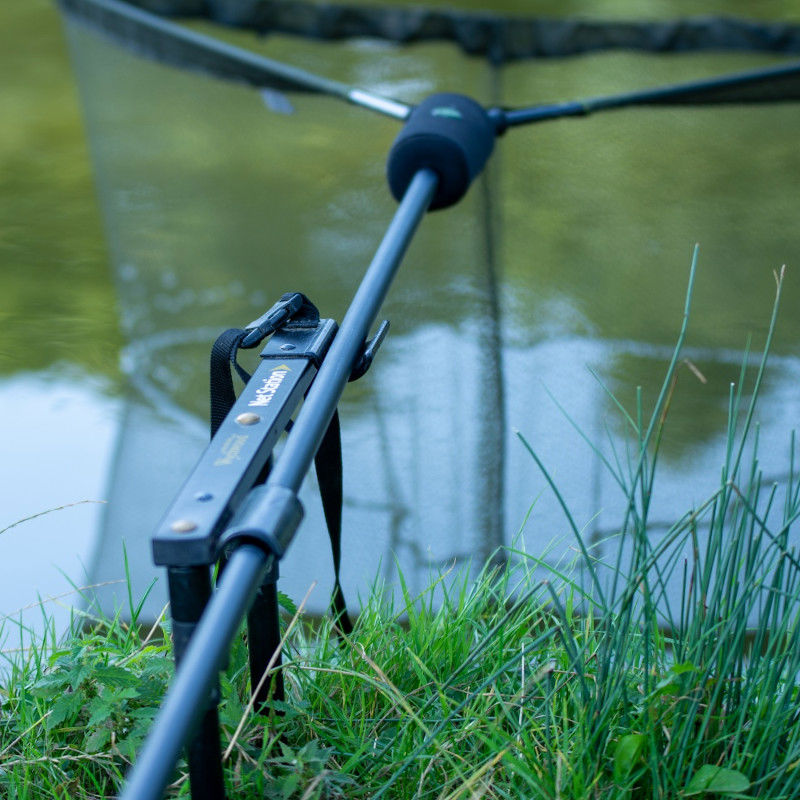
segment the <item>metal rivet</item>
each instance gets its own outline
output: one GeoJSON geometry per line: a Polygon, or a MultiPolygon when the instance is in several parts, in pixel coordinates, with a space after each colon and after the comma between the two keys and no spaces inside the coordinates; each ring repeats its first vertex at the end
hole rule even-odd
{"type": "Polygon", "coordinates": [[[262,419],[259,415],[252,412],[246,412],[241,414],[236,417],[236,422],[242,425],[252,425],[257,423],[262,419]]]}
{"type": "Polygon", "coordinates": [[[290,351],[295,349],[295,345],[289,344],[284,344],[280,346],[280,350],[285,351],[290,351]]]}
{"type": "Polygon", "coordinates": [[[200,491],[194,495],[194,499],[200,502],[207,502],[213,499],[213,494],[209,492],[200,491]]]}
{"type": "Polygon", "coordinates": [[[173,532],[180,533],[188,533],[197,529],[197,524],[191,520],[183,519],[178,519],[169,526],[173,532]]]}

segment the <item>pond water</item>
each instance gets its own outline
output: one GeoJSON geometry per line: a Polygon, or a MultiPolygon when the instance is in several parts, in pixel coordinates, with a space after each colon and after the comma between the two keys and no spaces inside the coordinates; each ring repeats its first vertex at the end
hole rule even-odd
{"type": "MultiPolygon", "coordinates": [[[[573,423],[606,454],[623,440],[624,422],[608,392],[632,410],[638,385],[648,406],[656,396],[679,329],[693,246],[701,245],[687,353],[706,380],[681,370],[653,502],[653,518],[666,523],[703,500],[716,484],[722,462],[730,381],[737,381],[749,335],[757,352],[763,343],[774,291],[773,271],[789,264],[781,323],[760,409],[762,465],[778,481],[788,468],[790,430],[800,418],[800,340],[797,209],[799,106],[639,110],[512,131],[499,142],[489,170],[459,207],[427,217],[383,309],[392,329],[369,376],[349,386],[341,405],[345,470],[344,588],[353,598],[380,575],[392,582],[401,568],[412,590],[422,589],[430,573],[456,562],[486,560],[499,546],[514,543],[538,554],[569,533],[563,514],[515,432],[520,431],[541,456],[586,536],[598,540],[615,529],[623,509],[620,493],[573,423]]],[[[159,576],[150,564],[149,535],[206,441],[207,354],[216,332],[259,316],[283,291],[304,291],[327,316],[340,319],[394,209],[383,179],[384,159],[397,129],[395,123],[325,99],[290,97],[293,114],[270,112],[257,92],[144,62],[73,26],[69,35],[97,185],[103,232],[88,187],[88,162],[73,128],[67,149],[61,117],[74,124],[74,108],[61,96],[56,110],[37,108],[43,142],[20,138],[20,189],[6,176],[0,190],[16,224],[4,254],[2,281],[9,302],[2,376],[9,431],[26,430],[18,449],[36,456],[8,470],[9,522],[47,508],[88,499],[107,500],[101,515],[87,503],[16,527],[1,536],[9,578],[46,557],[65,569],[79,554],[105,605],[127,601],[118,587],[126,550],[136,595],[159,576]],[[67,551],[31,542],[29,524],[48,526],[67,551]],[[56,475],[36,469],[41,462],[60,464],[56,475]],[[30,154],[32,146],[47,153],[44,164],[30,154]]],[[[367,42],[324,44],[277,37],[258,42],[226,31],[225,37],[308,69],[414,102],[439,89],[467,93],[486,103],[521,104],[603,94],[775,63],[774,56],[736,54],[661,56],[621,53],[517,64],[497,72],[443,44],[399,48],[367,42]]],[[[331,578],[330,557],[312,478],[302,493],[307,517],[282,568],[282,589],[297,598],[317,579],[311,608],[324,610],[331,578]]],[[[65,66],[50,12],[41,8],[34,23],[17,13],[16,25],[51,31],[42,85],[65,66]]],[[[151,617],[164,604],[160,580],[147,603],[151,617]]],[[[652,13],[668,17],[688,10],[662,2],[652,13]]],[[[800,12],[783,4],[770,12],[784,18],[800,12]]],[[[40,86],[42,104],[54,99],[40,86]]],[[[2,611],[18,607],[3,597],[2,611]]]]}
{"type": "MultiPolygon", "coordinates": [[[[58,597],[45,605],[60,626],[67,620],[75,600],[74,585],[86,585],[98,537],[121,404],[120,336],[115,297],[74,82],[68,60],[61,23],[53,5],[43,0],[6,4],[0,10],[0,115],[0,274],[2,326],[0,330],[0,438],[3,456],[0,531],[0,616],[11,615],[37,627],[42,621],[39,598],[58,597]],[[20,521],[56,508],[63,508],[25,522],[20,521]]],[[[13,648],[17,631],[6,624],[7,646],[13,648]]]]}

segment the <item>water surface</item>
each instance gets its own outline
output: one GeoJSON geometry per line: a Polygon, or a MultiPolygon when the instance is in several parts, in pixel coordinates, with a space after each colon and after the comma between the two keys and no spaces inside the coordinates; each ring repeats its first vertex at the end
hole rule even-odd
{"type": "MultiPolygon", "coordinates": [[[[544,552],[569,526],[514,431],[519,430],[541,455],[587,536],[600,538],[618,525],[622,500],[599,460],[575,432],[573,422],[606,453],[623,446],[625,424],[607,391],[631,410],[639,384],[647,406],[656,396],[679,328],[692,250],[701,244],[688,353],[706,383],[682,369],[668,429],[653,515],[666,522],[706,497],[720,474],[730,382],[737,381],[748,337],[761,348],[774,292],[773,271],[789,263],[782,319],[760,413],[764,469],[779,480],[788,464],[788,432],[798,418],[798,284],[792,270],[800,245],[796,216],[798,107],[789,105],[758,108],[636,110],[512,131],[499,142],[489,170],[459,207],[427,218],[383,310],[393,328],[370,375],[349,387],[342,401],[345,471],[345,585],[352,598],[380,573],[393,581],[399,564],[413,589],[421,588],[430,571],[470,557],[480,562],[501,545],[514,542],[531,506],[523,536],[527,551],[544,552]]],[[[126,379],[103,528],[89,571],[96,583],[119,578],[125,542],[139,592],[152,578],[148,541],[153,526],[204,444],[207,397],[205,363],[214,332],[250,321],[287,289],[308,293],[325,315],[340,319],[394,209],[383,180],[384,158],[397,129],[394,123],[326,99],[291,97],[292,115],[271,113],[258,93],[141,61],[90,34],[70,33],[106,233],[88,249],[104,299],[77,317],[107,320],[113,303],[101,250],[107,241],[122,333],[75,351],[88,374],[104,376],[106,399],[118,392],[117,354],[126,379]]],[[[326,44],[276,37],[261,42],[227,32],[225,36],[300,66],[411,101],[438,90],[463,91],[486,103],[524,104],[608,93],[776,63],[774,56],[735,54],[660,56],[619,53],[512,65],[499,73],[443,44],[399,48],[367,42],[326,44]]],[[[311,605],[324,609],[331,571],[313,478],[302,495],[308,516],[284,565],[284,590],[301,597],[310,580],[321,581],[311,605]]],[[[777,4],[759,12],[784,19],[797,9],[777,4]]],[[[651,16],[669,16],[684,7],[653,3],[651,16]]],[[[149,610],[155,614],[164,596],[156,590],[149,610]]],[[[625,15],[612,3],[608,16],[625,15]]]]}
{"type": "MultiPolygon", "coordinates": [[[[0,447],[3,465],[0,493],[0,616],[22,617],[27,625],[42,627],[39,600],[59,596],[45,605],[62,624],[76,600],[75,587],[89,583],[90,565],[98,538],[115,436],[121,386],[119,365],[120,337],[117,307],[76,92],[60,22],[53,6],[44,0],[5,4],[0,8],[0,116],[0,410],[0,447]],[[16,525],[23,520],[56,508],[61,509],[16,525]]],[[[12,647],[18,632],[6,624],[7,647],[12,647]]]]}

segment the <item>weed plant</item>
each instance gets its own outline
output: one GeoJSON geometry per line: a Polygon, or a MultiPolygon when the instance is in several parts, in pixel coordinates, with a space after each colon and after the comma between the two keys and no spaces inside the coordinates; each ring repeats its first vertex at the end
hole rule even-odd
{"type": "MultiPolygon", "coordinates": [[[[332,622],[308,622],[289,600],[283,662],[288,698],[257,714],[250,706],[245,643],[238,639],[222,681],[221,719],[230,798],[437,798],[540,798],[544,799],[725,797],[800,798],[800,733],[797,677],[800,670],[800,566],[789,534],[800,513],[800,492],[792,455],[789,479],[780,486],[764,484],[759,467],[755,408],[774,331],[781,281],[779,276],[775,309],[755,383],[747,388],[745,368],[730,397],[729,424],[718,489],[701,505],[677,517],[666,535],[654,536],[647,526],[658,455],[688,322],[690,290],[679,340],[659,397],[649,417],[639,408],[625,417],[632,433],[630,450],[603,460],[620,487],[624,511],[614,559],[604,562],[588,548],[564,504],[580,556],[574,569],[554,570],[525,552],[511,550],[506,565],[486,567],[476,579],[465,573],[440,576],[426,592],[413,597],[401,580],[401,601],[374,586],[350,637],[341,636],[332,622]],[[677,605],[666,587],[677,582],[683,589],[677,605]]],[[[145,636],[134,623],[79,617],[63,645],[52,635],[21,657],[10,658],[3,691],[0,733],[0,794],[9,800],[111,797],[142,739],[171,673],[168,637],[145,636]]],[[[169,796],[187,796],[185,765],[179,763],[169,796]]],[[[523,445],[550,479],[537,453],[523,439],[523,445]]]]}

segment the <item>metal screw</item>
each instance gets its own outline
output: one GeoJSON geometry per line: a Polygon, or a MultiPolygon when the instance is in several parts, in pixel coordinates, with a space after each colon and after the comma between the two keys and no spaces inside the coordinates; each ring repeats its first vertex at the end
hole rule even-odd
{"type": "Polygon", "coordinates": [[[285,344],[281,345],[279,349],[283,351],[290,351],[295,349],[295,345],[289,344],[285,344]]]}
{"type": "Polygon", "coordinates": [[[252,425],[257,423],[262,419],[259,415],[252,412],[244,412],[236,417],[236,423],[243,425],[252,425]]]}
{"type": "Polygon", "coordinates": [[[197,524],[191,520],[183,519],[178,519],[169,526],[173,532],[180,533],[189,533],[197,529],[197,524]]]}

